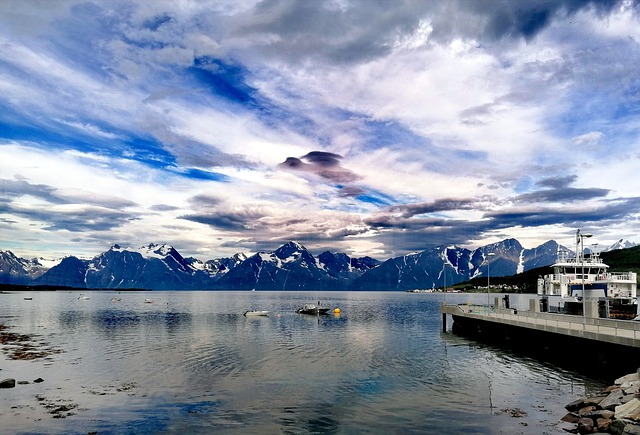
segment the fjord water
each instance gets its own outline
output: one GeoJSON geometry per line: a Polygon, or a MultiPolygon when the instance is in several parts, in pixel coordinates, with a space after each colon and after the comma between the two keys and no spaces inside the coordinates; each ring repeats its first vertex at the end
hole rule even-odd
{"type": "MultiPolygon", "coordinates": [[[[0,294],[0,321],[19,334],[37,334],[33,339],[43,347],[61,351],[41,360],[9,360],[6,351],[1,355],[0,377],[31,381],[0,392],[0,425],[6,433],[97,434],[332,433],[550,434],[563,432],[558,423],[568,402],[604,386],[600,381],[541,362],[443,332],[439,310],[442,294],[391,292],[85,292],[90,299],[80,301],[78,292],[33,292],[33,300],[25,301],[22,294],[0,294]],[[316,302],[342,309],[340,314],[317,317],[294,313],[297,307],[316,302]],[[243,312],[253,309],[270,310],[270,317],[244,317],[243,312]],[[54,419],[51,409],[64,404],[71,410],[54,419]],[[32,383],[39,376],[44,382],[32,383]],[[143,303],[149,297],[155,303],[143,303]]],[[[487,302],[487,294],[449,294],[446,302],[487,302]]],[[[511,296],[512,306],[526,308],[529,296],[511,296]]]]}

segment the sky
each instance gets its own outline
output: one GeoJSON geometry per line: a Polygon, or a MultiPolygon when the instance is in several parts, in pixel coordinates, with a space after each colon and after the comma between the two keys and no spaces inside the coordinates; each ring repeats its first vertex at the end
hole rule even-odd
{"type": "Polygon", "coordinates": [[[268,252],[293,239],[315,253],[327,250],[383,260],[443,245],[456,245],[472,249],[512,237],[531,249],[551,239],[570,246],[578,229],[595,235],[588,242],[604,247],[622,238],[640,243],[640,5],[634,1],[518,0],[241,0],[119,1],[0,0],[0,248],[24,257],[95,256],[116,244],[133,247],[167,242],[183,255],[205,260],[243,253],[268,252]]]}

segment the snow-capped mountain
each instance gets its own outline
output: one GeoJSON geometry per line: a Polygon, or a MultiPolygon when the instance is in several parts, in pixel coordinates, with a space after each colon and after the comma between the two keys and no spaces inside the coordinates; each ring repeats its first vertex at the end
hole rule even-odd
{"type": "Polygon", "coordinates": [[[540,266],[553,264],[556,260],[559,246],[555,241],[550,241],[534,249],[524,249],[516,239],[506,239],[506,240],[473,250],[453,246],[436,248],[419,253],[390,259],[355,280],[352,287],[361,290],[398,290],[425,289],[443,286],[446,280],[448,286],[480,276],[509,276],[540,266]]]}
{"type": "Polygon", "coordinates": [[[637,244],[628,240],[624,239],[620,239],[605,249],[604,252],[607,252],[621,249],[625,249],[637,246],[637,244]]]}
{"type": "Polygon", "coordinates": [[[48,269],[58,264],[60,260],[54,260],[48,261],[40,258],[26,259],[15,256],[11,251],[0,251],[0,283],[15,284],[27,284],[43,275],[48,269]]]}
{"type": "MultiPolygon", "coordinates": [[[[480,276],[508,276],[555,263],[559,250],[568,250],[551,240],[533,249],[524,249],[516,239],[507,239],[472,250],[455,246],[443,246],[381,262],[370,257],[352,258],[343,253],[323,252],[316,257],[298,242],[288,242],[272,252],[261,252],[249,257],[243,254],[203,262],[194,258],[184,258],[173,246],[151,244],[137,248],[124,248],[118,245],[90,259],[81,259],[71,256],[63,259],[49,268],[37,259],[27,260],[17,257],[9,251],[0,251],[0,283],[119,289],[127,288],[205,290],[396,290],[423,289],[451,285],[480,276]]],[[[627,242],[621,240],[618,244],[622,248],[627,242]]]]}

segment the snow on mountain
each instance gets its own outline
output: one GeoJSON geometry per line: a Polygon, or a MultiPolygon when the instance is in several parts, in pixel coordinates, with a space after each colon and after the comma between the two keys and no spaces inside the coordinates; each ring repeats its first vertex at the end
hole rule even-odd
{"type": "MultiPolygon", "coordinates": [[[[271,252],[260,252],[249,257],[243,254],[203,262],[194,258],[185,258],[172,246],[165,244],[151,244],[137,248],[124,248],[118,245],[90,259],[81,259],[73,256],[49,262],[39,259],[26,260],[15,256],[9,251],[0,251],[0,283],[27,284],[41,284],[87,288],[115,288],[237,290],[261,289],[270,290],[404,290],[439,287],[446,283],[451,285],[480,276],[507,276],[554,263],[560,250],[568,250],[552,240],[532,249],[524,249],[516,239],[505,240],[471,250],[454,246],[442,246],[380,262],[370,257],[352,258],[343,253],[324,252],[316,257],[298,242],[288,242],[271,252]]],[[[621,239],[606,250],[619,249],[636,245],[621,239]]]]}
{"type": "Polygon", "coordinates": [[[40,258],[26,259],[15,256],[11,251],[0,251],[0,283],[15,284],[26,284],[33,280],[38,278],[45,273],[49,269],[49,265],[54,265],[60,262],[60,260],[54,261],[48,261],[40,258]]]}
{"type": "Polygon", "coordinates": [[[604,252],[608,252],[614,250],[625,249],[637,246],[637,244],[628,240],[624,239],[621,239],[604,249],[604,252]]]}

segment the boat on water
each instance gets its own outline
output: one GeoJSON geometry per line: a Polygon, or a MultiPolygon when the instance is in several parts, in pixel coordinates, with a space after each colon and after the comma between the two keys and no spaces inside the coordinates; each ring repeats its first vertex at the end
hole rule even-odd
{"type": "Polygon", "coordinates": [[[91,297],[87,296],[82,295],[78,297],[78,300],[89,300],[90,298],[91,297]]]}
{"type": "Polygon", "coordinates": [[[113,303],[121,301],[121,298],[117,298],[115,297],[111,299],[111,303],[112,301],[113,303]]]}
{"type": "Polygon", "coordinates": [[[576,234],[576,252],[559,252],[557,260],[552,266],[554,272],[538,279],[537,293],[539,298],[541,311],[571,314],[583,314],[584,301],[597,301],[599,317],[626,319],[634,319],[638,314],[637,287],[637,274],[633,272],[610,272],[608,267],[596,252],[585,253],[583,244],[586,237],[591,237],[591,234],[582,234],[579,229],[576,234]]]}
{"type": "Polygon", "coordinates": [[[147,297],[144,301],[144,303],[154,304],[153,303],[155,302],[152,299],[148,298],[147,297]]]}
{"type": "Polygon", "coordinates": [[[24,300],[32,300],[32,297],[28,296],[26,296],[25,295],[24,300]]]}
{"type": "Polygon", "coordinates": [[[244,313],[244,316],[268,316],[269,312],[270,311],[260,310],[249,310],[244,313]]]}
{"type": "Polygon", "coordinates": [[[330,309],[330,308],[321,307],[318,303],[318,305],[310,304],[305,304],[305,305],[297,310],[296,311],[297,313],[304,314],[319,315],[323,315],[327,314],[330,309]]]}

